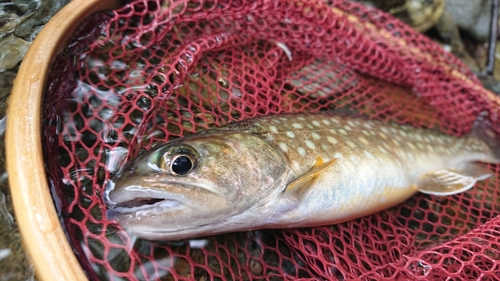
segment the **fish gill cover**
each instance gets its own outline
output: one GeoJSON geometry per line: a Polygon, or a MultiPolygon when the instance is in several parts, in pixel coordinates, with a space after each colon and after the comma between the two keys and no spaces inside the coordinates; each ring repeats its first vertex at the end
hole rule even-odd
{"type": "Polygon", "coordinates": [[[394,208],[338,225],[312,228],[252,231],[173,242],[148,242],[130,237],[117,225],[104,216],[106,207],[102,200],[104,183],[128,160],[159,143],[209,128],[257,116],[294,112],[314,112],[345,107],[376,119],[435,129],[457,136],[467,133],[479,116],[497,125],[493,129],[500,133],[499,122],[500,100],[482,87],[472,72],[457,59],[437,45],[387,14],[347,1],[280,0],[162,1],[136,0],[115,11],[95,14],[83,23],[71,41],[53,65],[43,103],[44,157],[56,204],[69,239],[82,265],[91,279],[130,280],[195,280],[367,279],[441,279],[446,278],[491,280],[500,278],[500,206],[498,184],[499,166],[489,165],[495,176],[464,193],[447,197],[440,197],[418,194],[394,208]]]}

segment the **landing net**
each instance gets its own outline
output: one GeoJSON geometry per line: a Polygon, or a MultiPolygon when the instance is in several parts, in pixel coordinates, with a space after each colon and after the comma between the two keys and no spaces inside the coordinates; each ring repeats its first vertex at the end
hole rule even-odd
{"type": "Polygon", "coordinates": [[[437,197],[419,194],[394,208],[338,225],[312,228],[243,232],[168,243],[151,242],[131,239],[120,227],[103,216],[106,208],[102,200],[103,182],[108,179],[128,160],[159,143],[216,126],[257,116],[294,112],[310,112],[346,108],[376,119],[435,129],[459,136],[467,133],[480,115],[497,126],[493,128],[499,133],[500,98],[483,88],[471,71],[457,59],[437,45],[385,13],[347,1],[279,0],[163,1],[136,0],[113,12],[95,14],[81,25],[73,39],[54,63],[43,103],[43,129],[45,161],[56,204],[69,239],[90,279],[117,280],[263,280],[330,279],[399,280],[416,279],[491,280],[500,278],[500,235],[499,166],[489,165],[495,176],[478,184],[471,191],[448,197],[437,197]]]}

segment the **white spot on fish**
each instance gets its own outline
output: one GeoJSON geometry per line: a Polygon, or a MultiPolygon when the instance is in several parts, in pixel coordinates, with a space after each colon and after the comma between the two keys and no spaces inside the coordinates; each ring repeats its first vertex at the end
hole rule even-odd
{"type": "Polygon", "coordinates": [[[316,147],[313,142],[309,140],[305,140],[305,143],[308,148],[312,149],[316,149],[316,147]]]}
{"type": "Polygon", "coordinates": [[[291,131],[287,131],[285,134],[290,138],[295,138],[295,134],[291,131]]]}
{"type": "Polygon", "coordinates": [[[314,120],[313,122],[312,120],[312,124],[317,127],[320,127],[321,125],[318,121],[314,120]]]}
{"type": "Polygon", "coordinates": [[[318,134],[314,132],[311,133],[311,134],[314,139],[316,140],[320,140],[321,138],[322,137],[318,134]]]}
{"type": "Polygon", "coordinates": [[[299,123],[293,123],[292,126],[297,129],[302,129],[303,127],[303,125],[299,123]]]}
{"type": "Polygon", "coordinates": [[[370,136],[370,132],[369,132],[365,130],[360,131],[365,135],[368,136],[370,136]]]}
{"type": "Polygon", "coordinates": [[[331,125],[331,122],[329,120],[325,119],[323,119],[322,122],[326,125],[331,125]]]}
{"type": "Polygon", "coordinates": [[[380,132],[379,131],[379,136],[383,138],[383,139],[387,139],[387,137],[384,133],[380,132]]]}
{"type": "Polygon", "coordinates": [[[424,150],[424,147],[422,143],[418,143],[416,144],[419,149],[424,150]]]}
{"type": "Polygon", "coordinates": [[[407,133],[403,130],[400,130],[399,133],[404,137],[408,137],[407,133]]]}
{"type": "Polygon", "coordinates": [[[336,152],[334,155],[334,158],[343,158],[343,156],[340,152],[336,152]]]}
{"type": "Polygon", "coordinates": [[[363,126],[368,129],[371,129],[372,127],[372,125],[371,124],[367,122],[368,123],[363,123],[363,126]]]}
{"type": "Polygon", "coordinates": [[[349,140],[347,140],[346,143],[349,147],[354,148],[356,147],[355,143],[349,140]]]}
{"type": "Polygon", "coordinates": [[[329,136],[327,138],[328,142],[329,142],[335,145],[338,143],[337,139],[333,138],[335,137],[329,136]]]}
{"type": "Polygon", "coordinates": [[[279,146],[284,152],[288,152],[288,148],[289,149],[287,145],[285,143],[281,142],[280,141],[279,146]]]}
{"type": "Polygon", "coordinates": [[[340,123],[340,120],[334,117],[333,118],[332,116],[331,121],[335,123],[340,123]]]}
{"type": "Polygon", "coordinates": [[[416,134],[415,133],[414,138],[419,141],[423,141],[422,136],[420,134],[416,134]]]}
{"type": "Polygon", "coordinates": [[[307,125],[306,123],[306,127],[310,129],[313,129],[313,126],[312,125],[308,123],[307,125]]]}
{"type": "Polygon", "coordinates": [[[341,134],[346,135],[347,135],[347,132],[345,130],[341,129],[339,130],[338,130],[341,134]]]}
{"type": "Polygon", "coordinates": [[[373,158],[371,159],[375,158],[373,154],[368,151],[364,150],[363,149],[363,153],[369,158],[373,158]]]}
{"type": "Polygon", "coordinates": [[[367,145],[369,144],[369,141],[362,137],[358,137],[359,141],[364,144],[367,145]]]}
{"type": "Polygon", "coordinates": [[[270,131],[274,132],[272,133],[277,133],[278,131],[276,127],[272,125],[270,126],[269,127],[270,131]]]}
{"type": "Polygon", "coordinates": [[[330,151],[331,149],[331,147],[325,144],[323,144],[321,145],[323,150],[326,151],[330,151]]]}
{"type": "Polygon", "coordinates": [[[399,146],[400,146],[400,143],[397,139],[393,138],[392,141],[394,145],[399,146]]]}
{"type": "Polygon", "coordinates": [[[381,146],[378,146],[378,149],[383,153],[387,154],[388,152],[386,149],[381,146]]]}
{"type": "Polygon", "coordinates": [[[351,127],[346,125],[345,127],[344,125],[344,129],[350,131],[351,129],[351,127]]]}
{"type": "Polygon", "coordinates": [[[356,122],[352,120],[347,120],[347,124],[354,127],[357,126],[356,122]]]}
{"type": "Polygon", "coordinates": [[[416,148],[412,143],[408,142],[406,143],[410,149],[415,150],[416,150],[416,148]]]}
{"type": "Polygon", "coordinates": [[[298,116],[300,117],[296,118],[302,121],[305,121],[306,120],[303,116],[298,116]]]}
{"type": "Polygon", "coordinates": [[[350,160],[355,163],[359,163],[358,158],[353,155],[350,157],[350,160]]]}
{"type": "Polygon", "coordinates": [[[298,146],[297,151],[299,154],[300,155],[304,157],[305,155],[306,157],[306,150],[304,148],[300,147],[299,148],[298,146]]]}

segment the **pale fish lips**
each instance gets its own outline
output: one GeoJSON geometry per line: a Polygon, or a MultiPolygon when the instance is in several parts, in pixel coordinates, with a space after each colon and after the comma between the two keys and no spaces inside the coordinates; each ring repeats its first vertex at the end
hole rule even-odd
{"type": "Polygon", "coordinates": [[[105,187],[104,198],[105,202],[108,207],[106,215],[109,219],[116,220],[123,215],[131,215],[135,214],[136,216],[157,215],[182,208],[187,208],[197,210],[217,210],[226,207],[227,203],[226,199],[221,195],[210,191],[209,188],[199,184],[189,184],[174,182],[162,182],[156,186],[148,184],[148,187],[137,185],[128,185],[115,190],[115,182],[108,180],[105,187]]]}

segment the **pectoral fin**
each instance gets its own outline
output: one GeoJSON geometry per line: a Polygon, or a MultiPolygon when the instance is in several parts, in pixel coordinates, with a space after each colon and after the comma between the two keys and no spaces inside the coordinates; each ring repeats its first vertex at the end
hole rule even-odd
{"type": "Polygon", "coordinates": [[[291,194],[300,195],[304,193],[314,182],[321,174],[335,163],[337,159],[329,160],[331,161],[324,162],[322,158],[318,157],[315,163],[312,168],[302,175],[288,184],[284,190],[284,194],[291,194]]]}
{"type": "Polygon", "coordinates": [[[419,192],[441,196],[451,195],[463,192],[473,187],[478,180],[483,180],[491,176],[491,172],[478,164],[470,163],[463,166],[462,168],[454,170],[448,169],[441,169],[425,175],[420,178],[416,185],[419,192]]]}

